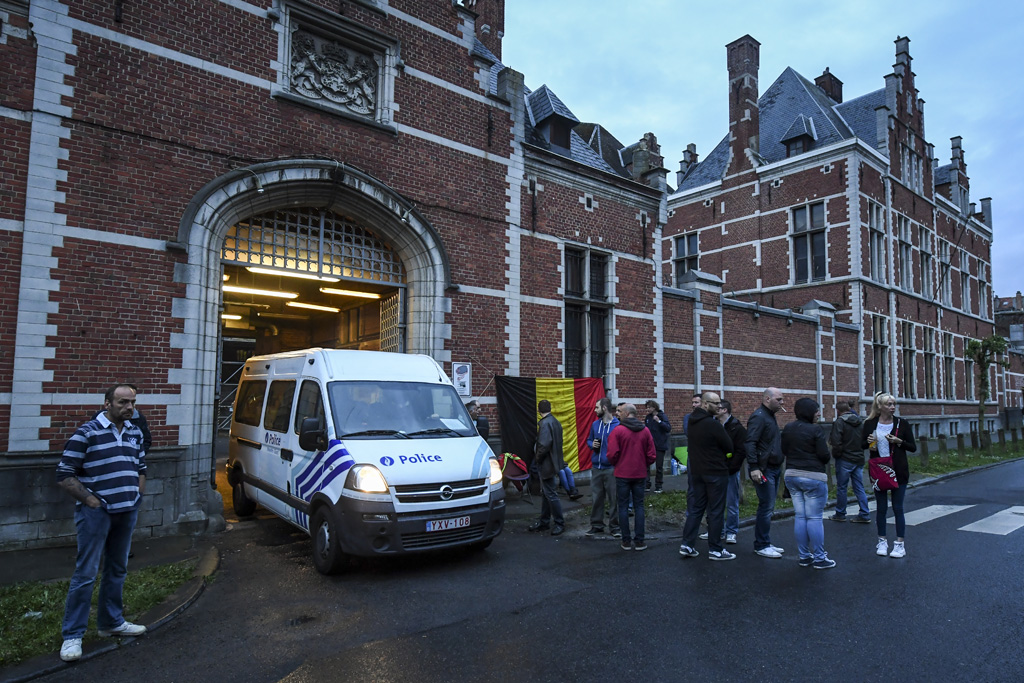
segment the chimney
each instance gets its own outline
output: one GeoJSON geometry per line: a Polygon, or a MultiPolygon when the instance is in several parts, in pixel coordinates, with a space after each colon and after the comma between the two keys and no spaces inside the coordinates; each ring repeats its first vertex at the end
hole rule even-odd
{"type": "Polygon", "coordinates": [[[982,221],[989,229],[993,229],[992,212],[992,198],[983,198],[980,200],[982,209],[982,221]]]}
{"type": "Polygon", "coordinates": [[[1024,310],[1024,297],[1019,289],[1015,296],[1015,310],[1024,310]]]}
{"type": "Polygon", "coordinates": [[[649,132],[643,135],[633,152],[631,168],[631,173],[634,180],[644,183],[652,187],[662,187],[664,179],[668,172],[663,166],[664,159],[660,154],[660,147],[654,134],[649,132]]]}
{"type": "Polygon", "coordinates": [[[815,79],[815,84],[820,88],[832,99],[838,103],[842,103],[843,99],[842,90],[843,83],[831,73],[827,66],[822,74],[815,79]]]}
{"type": "Polygon", "coordinates": [[[683,158],[680,162],[680,168],[677,174],[677,187],[681,185],[690,169],[697,164],[698,157],[695,143],[689,143],[683,154],[683,158]]]}
{"type": "Polygon", "coordinates": [[[759,121],[758,96],[759,42],[748,35],[741,38],[727,45],[727,63],[729,83],[729,104],[730,158],[725,175],[736,173],[754,168],[754,155],[759,155],[759,121]]]}
{"type": "Polygon", "coordinates": [[[487,0],[483,2],[473,1],[462,4],[477,14],[475,22],[476,30],[476,37],[500,60],[502,56],[502,40],[504,36],[505,20],[505,0],[487,0]]]}

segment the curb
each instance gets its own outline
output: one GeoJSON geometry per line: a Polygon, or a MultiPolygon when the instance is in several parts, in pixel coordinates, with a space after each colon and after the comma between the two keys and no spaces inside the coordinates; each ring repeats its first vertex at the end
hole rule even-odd
{"type": "MultiPolygon", "coordinates": [[[[139,621],[147,624],[147,635],[165,626],[194,603],[204,591],[209,578],[219,568],[220,554],[216,546],[211,545],[200,551],[199,560],[193,577],[162,602],[140,617],[139,621]]],[[[3,679],[3,683],[21,683],[54,673],[132,644],[140,637],[119,638],[112,642],[83,654],[81,658],[75,662],[52,661],[53,654],[44,654],[15,666],[11,671],[25,670],[25,673],[17,674],[10,678],[3,679]]]]}

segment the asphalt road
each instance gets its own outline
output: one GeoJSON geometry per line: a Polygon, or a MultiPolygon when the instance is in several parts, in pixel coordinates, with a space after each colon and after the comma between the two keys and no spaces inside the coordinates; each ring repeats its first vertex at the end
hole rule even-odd
{"type": "MultiPolygon", "coordinates": [[[[909,491],[906,510],[935,510],[936,505],[964,506],[949,514],[908,527],[905,560],[875,556],[875,526],[826,522],[826,547],[839,566],[827,572],[798,568],[791,519],[774,523],[772,541],[788,550],[781,561],[754,556],[751,529],[742,529],[735,562],[709,563],[703,541],[700,558],[684,559],[678,555],[680,528],[653,533],[647,552],[622,552],[617,542],[582,537],[583,521],[574,521],[575,532],[556,538],[526,533],[524,521],[512,522],[487,552],[364,564],[342,577],[324,578],[311,567],[308,539],[274,517],[236,523],[216,540],[222,551],[222,566],[201,599],[168,627],[129,646],[48,677],[46,681],[293,681],[524,681],[629,680],[1024,681],[1024,569],[1024,527],[1004,535],[960,529],[1024,502],[1024,460],[909,491]]],[[[1011,512],[999,516],[1011,524],[1019,517],[1011,512]]]]}

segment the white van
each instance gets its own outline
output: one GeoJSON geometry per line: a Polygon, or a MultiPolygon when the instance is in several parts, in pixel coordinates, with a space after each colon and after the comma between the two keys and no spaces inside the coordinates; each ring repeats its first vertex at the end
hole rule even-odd
{"type": "Polygon", "coordinates": [[[311,349],[250,358],[242,371],[232,416],[227,474],[233,488],[234,510],[241,516],[252,515],[257,503],[312,535],[314,566],[325,575],[341,569],[346,556],[379,556],[466,546],[485,549],[502,530],[506,511],[501,470],[490,448],[479,435],[452,383],[438,363],[428,356],[364,351],[311,349]]]}

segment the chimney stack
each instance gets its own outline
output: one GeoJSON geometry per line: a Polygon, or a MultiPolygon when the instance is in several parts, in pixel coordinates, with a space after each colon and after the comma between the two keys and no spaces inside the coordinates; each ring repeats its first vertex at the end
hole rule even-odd
{"type": "Polygon", "coordinates": [[[815,79],[815,84],[820,88],[832,99],[838,103],[842,103],[843,99],[842,87],[843,85],[841,81],[831,73],[827,66],[822,74],[815,79]]]}
{"type": "Polygon", "coordinates": [[[759,155],[759,120],[758,97],[759,43],[748,34],[741,38],[727,45],[727,63],[729,82],[729,104],[730,158],[726,171],[726,175],[738,173],[755,167],[754,155],[759,155]]]}
{"type": "Polygon", "coordinates": [[[686,149],[683,153],[683,157],[680,163],[680,167],[677,173],[677,187],[681,185],[690,169],[697,164],[698,157],[695,143],[689,143],[686,149]]]}
{"type": "Polygon", "coordinates": [[[989,229],[993,229],[992,210],[992,200],[989,196],[980,200],[982,209],[982,221],[989,229]]]}

